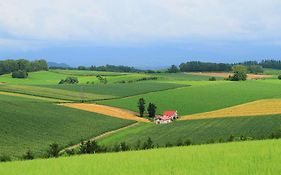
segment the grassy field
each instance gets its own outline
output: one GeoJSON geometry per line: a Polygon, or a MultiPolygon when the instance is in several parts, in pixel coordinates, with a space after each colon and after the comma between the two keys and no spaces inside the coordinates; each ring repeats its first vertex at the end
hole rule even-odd
{"type": "Polygon", "coordinates": [[[193,82],[188,82],[193,86],[188,87],[164,91],[160,92],[156,92],[122,99],[102,101],[101,104],[119,107],[127,109],[134,111],[138,111],[136,105],[139,98],[144,98],[148,104],[149,101],[157,105],[157,112],[161,114],[165,110],[177,110],[180,115],[187,115],[221,109],[224,108],[249,102],[262,99],[281,98],[281,94],[280,89],[281,81],[277,80],[250,80],[245,82],[232,82],[224,81],[199,83],[193,82]]]}
{"type": "Polygon", "coordinates": [[[146,124],[141,124],[137,126],[131,128],[114,134],[100,140],[100,144],[109,145],[111,146],[117,143],[124,141],[132,146],[135,146],[138,140],[144,141],[150,136],[156,145],[163,146],[169,142],[175,145],[179,139],[185,140],[190,139],[193,144],[198,144],[207,143],[213,141],[217,142],[221,139],[225,141],[232,135],[238,137],[242,135],[247,137],[251,137],[257,139],[268,138],[271,134],[273,132],[277,131],[281,126],[281,115],[274,115],[276,116],[252,117],[228,118],[208,119],[197,120],[183,121],[179,121],[164,125],[146,124]]]}
{"type": "Polygon", "coordinates": [[[113,130],[133,123],[132,121],[119,119],[96,114],[60,106],[44,101],[25,98],[0,95],[0,104],[1,108],[0,119],[0,154],[6,154],[15,157],[20,156],[29,149],[38,154],[42,153],[47,148],[50,143],[56,142],[63,146],[64,146],[70,143],[77,143],[82,139],[87,139],[101,134],[107,131],[113,130]]]}
{"type": "Polygon", "coordinates": [[[0,164],[0,174],[19,175],[23,174],[34,175],[67,175],[90,174],[117,174],[124,175],[128,174],[141,175],[145,174],[158,175],[180,175],[184,174],[201,175],[207,175],[222,174],[235,175],[239,174],[248,175],[266,175],[279,174],[281,170],[280,164],[281,144],[281,140],[274,140],[270,141],[265,141],[238,142],[232,143],[184,147],[170,148],[141,151],[137,151],[118,153],[79,156],[45,160],[37,160],[21,162],[4,163],[0,164]]]}

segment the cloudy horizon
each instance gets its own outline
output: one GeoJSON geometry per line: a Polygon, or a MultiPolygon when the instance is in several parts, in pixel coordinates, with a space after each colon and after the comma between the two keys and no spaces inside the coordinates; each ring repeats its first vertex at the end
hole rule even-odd
{"type": "Polygon", "coordinates": [[[276,0],[250,0],[246,1],[238,0],[231,1],[221,0],[159,0],[151,1],[121,0],[117,2],[110,0],[30,0],[1,0],[0,5],[0,59],[13,58],[26,58],[30,59],[43,58],[49,61],[61,62],[73,65],[87,65],[118,64],[142,66],[164,66],[190,60],[195,60],[219,62],[236,62],[246,60],[277,59],[281,58],[281,10],[281,2],[276,0]]]}

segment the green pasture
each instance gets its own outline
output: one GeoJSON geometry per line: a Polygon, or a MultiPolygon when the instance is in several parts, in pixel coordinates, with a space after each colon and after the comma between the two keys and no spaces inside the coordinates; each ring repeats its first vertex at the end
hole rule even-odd
{"type": "Polygon", "coordinates": [[[111,106],[119,107],[138,112],[136,105],[139,98],[144,98],[147,103],[152,102],[157,106],[157,113],[161,114],[164,110],[177,110],[180,115],[185,115],[204,112],[220,109],[261,99],[281,98],[281,93],[280,89],[281,85],[281,81],[277,80],[251,80],[243,82],[233,82],[225,81],[211,82],[201,81],[204,83],[188,82],[193,86],[164,91],[145,94],[121,99],[101,101],[99,103],[111,106]]]}
{"type": "Polygon", "coordinates": [[[268,140],[266,141],[236,142],[234,143],[207,145],[184,147],[180,147],[140,151],[136,151],[117,153],[78,156],[44,160],[21,161],[17,162],[4,163],[0,164],[0,174],[19,175],[25,174],[32,175],[70,175],[93,174],[101,175],[105,174],[126,175],[142,175],[146,174],[155,175],[181,175],[185,174],[200,175],[212,175],[216,174],[229,175],[268,175],[279,174],[281,171],[280,160],[281,148],[281,140],[268,140]]]}
{"type": "Polygon", "coordinates": [[[68,108],[47,102],[38,100],[0,95],[0,107],[1,111],[0,116],[0,154],[5,154],[14,157],[19,157],[29,149],[36,153],[37,155],[41,155],[48,147],[51,143],[56,142],[62,146],[72,143],[78,143],[82,139],[88,139],[108,131],[120,128],[133,123],[132,121],[119,119],[79,110],[68,108]]]}
{"type": "Polygon", "coordinates": [[[101,144],[111,146],[120,143],[124,141],[132,146],[135,146],[138,140],[144,141],[150,136],[156,145],[157,144],[160,146],[165,146],[168,142],[175,145],[180,138],[183,141],[190,139],[192,142],[192,144],[202,144],[212,142],[227,141],[231,134],[236,137],[244,136],[247,137],[251,137],[257,139],[269,138],[273,132],[277,131],[281,126],[281,115],[273,115],[275,116],[243,117],[224,118],[212,119],[208,119],[185,121],[178,121],[168,124],[158,125],[152,124],[141,124],[114,134],[104,138],[100,142],[101,144]]]}

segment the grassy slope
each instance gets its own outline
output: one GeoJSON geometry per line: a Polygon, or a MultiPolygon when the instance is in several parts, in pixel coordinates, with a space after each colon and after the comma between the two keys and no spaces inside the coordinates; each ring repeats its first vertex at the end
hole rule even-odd
{"type": "Polygon", "coordinates": [[[96,114],[68,108],[37,100],[34,100],[17,97],[13,97],[2,95],[0,95],[0,105],[1,109],[0,118],[0,154],[3,153],[14,156],[20,156],[29,148],[37,153],[47,148],[50,143],[55,142],[59,143],[61,145],[69,144],[70,142],[77,143],[83,138],[84,139],[99,135],[107,131],[116,129],[134,123],[131,121],[118,119],[96,114]]]}
{"type": "Polygon", "coordinates": [[[266,175],[279,174],[281,170],[280,162],[281,146],[281,140],[268,140],[266,141],[240,142],[223,144],[208,145],[160,149],[144,151],[138,151],[118,153],[79,156],[64,158],[44,160],[39,160],[19,162],[5,163],[0,164],[0,174],[18,175],[22,174],[37,175],[37,174],[44,175],[50,174],[55,175],[67,175],[90,174],[117,174],[124,175],[128,174],[141,175],[146,174],[171,175],[169,174],[180,175],[184,174],[201,175],[225,174],[232,175],[242,174],[245,175],[266,175]]]}
{"type": "Polygon", "coordinates": [[[251,80],[253,81],[239,82],[208,82],[204,84],[197,85],[193,82],[194,86],[160,92],[151,93],[122,99],[104,101],[100,102],[102,104],[124,108],[132,110],[137,112],[137,108],[136,106],[138,99],[142,97],[145,98],[146,102],[152,102],[156,104],[158,113],[162,113],[162,111],[167,110],[177,110],[180,115],[185,115],[203,112],[220,109],[227,107],[261,99],[276,98],[281,98],[281,94],[280,89],[281,81],[275,80],[251,80]]]}
{"type": "MultiPolygon", "coordinates": [[[[123,74],[117,73],[107,77],[109,83],[107,85],[103,85],[99,84],[97,78],[94,76],[88,76],[89,72],[95,74],[98,72],[85,71],[59,70],[49,72],[43,71],[30,73],[29,78],[25,79],[12,79],[10,75],[4,75],[0,76],[0,82],[5,82],[8,84],[0,84],[0,91],[14,92],[45,97],[49,97],[53,98],[69,100],[81,100],[81,96],[85,100],[94,100],[115,98],[129,96],[146,93],[148,92],[166,90],[184,86],[186,84],[172,82],[170,79],[161,77],[161,81],[146,81],[135,83],[128,83],[124,84],[114,83],[114,82],[122,80],[134,80],[139,78],[152,76],[153,75],[141,74],[123,74]],[[70,74],[76,74],[81,84],[77,85],[58,85],[59,80],[64,78],[70,74]],[[88,81],[95,81],[95,85],[88,85],[84,84],[88,81]]],[[[106,74],[111,75],[111,72],[100,72],[106,74]]]]}
{"type": "Polygon", "coordinates": [[[232,135],[237,137],[242,135],[252,137],[256,139],[267,138],[274,132],[280,128],[281,124],[281,115],[274,116],[254,117],[227,118],[213,119],[196,120],[188,121],[178,121],[170,124],[164,125],[146,124],[139,125],[123,131],[116,133],[105,138],[99,141],[101,144],[108,145],[113,145],[120,142],[125,141],[129,144],[134,146],[139,138],[142,141],[146,140],[150,136],[155,143],[161,145],[159,146],[163,146],[168,142],[175,144],[181,138],[184,142],[187,138],[191,140],[193,144],[198,144],[207,143],[213,140],[217,142],[221,139],[226,140],[232,135]]]}

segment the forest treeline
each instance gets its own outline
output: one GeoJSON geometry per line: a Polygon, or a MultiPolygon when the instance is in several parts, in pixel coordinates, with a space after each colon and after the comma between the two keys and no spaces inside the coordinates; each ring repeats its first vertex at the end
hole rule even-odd
{"type": "Polygon", "coordinates": [[[181,63],[179,66],[179,70],[183,72],[208,72],[206,71],[213,72],[227,72],[231,71],[233,66],[236,65],[245,65],[250,73],[261,73],[263,72],[262,68],[268,68],[277,69],[281,69],[281,61],[279,60],[263,60],[259,62],[257,61],[245,61],[245,62],[229,64],[225,63],[216,63],[206,62],[194,61],[190,61],[185,63],[181,63]]]}
{"type": "Polygon", "coordinates": [[[24,59],[20,59],[16,60],[8,59],[9,60],[4,60],[0,61],[0,75],[14,72],[19,71],[32,72],[44,70],[48,70],[48,65],[46,61],[42,59],[33,61],[26,60],[24,59]]]}

